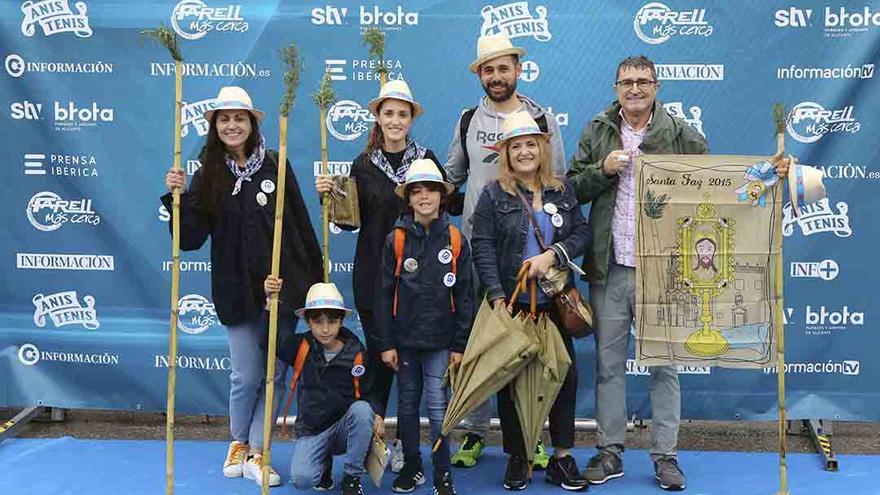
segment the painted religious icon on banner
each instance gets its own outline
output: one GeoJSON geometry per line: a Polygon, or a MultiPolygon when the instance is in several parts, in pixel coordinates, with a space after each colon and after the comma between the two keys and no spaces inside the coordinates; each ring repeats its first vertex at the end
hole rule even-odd
{"type": "Polygon", "coordinates": [[[763,368],[774,363],[776,326],[774,319],[778,299],[775,264],[779,250],[777,213],[774,207],[777,197],[775,169],[764,156],[645,155],[638,158],[636,173],[637,203],[636,331],[637,343],[636,359],[640,366],[668,364],[746,368],[763,368]]]}

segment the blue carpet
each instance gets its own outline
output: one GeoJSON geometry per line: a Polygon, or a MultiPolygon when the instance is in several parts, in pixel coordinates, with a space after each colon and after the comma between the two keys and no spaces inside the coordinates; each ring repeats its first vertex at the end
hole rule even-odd
{"type": "MultiPolygon", "coordinates": [[[[105,494],[156,495],[164,493],[164,461],[165,445],[163,441],[104,440],[82,440],[67,437],[58,439],[12,439],[0,444],[0,456],[5,467],[0,475],[0,495],[105,494]]],[[[778,488],[776,455],[770,453],[708,452],[680,452],[680,461],[687,477],[689,495],[773,495],[778,488]]],[[[814,454],[789,455],[789,488],[792,495],[831,494],[880,495],[880,456],[844,455],[839,457],[840,471],[835,473],[822,471],[819,457],[814,454]]],[[[222,442],[180,441],[176,443],[176,495],[259,494],[259,488],[249,479],[224,479],[220,469],[228,444],[222,442]]],[[[477,467],[470,469],[454,469],[453,474],[458,494],[509,494],[500,485],[506,459],[498,448],[489,448],[477,467]]],[[[644,451],[628,451],[625,456],[626,476],[600,487],[591,487],[589,493],[623,495],[658,495],[663,492],[654,484],[650,460],[644,451]]],[[[292,443],[279,441],[273,450],[273,465],[286,478],[292,443]]],[[[562,494],[563,490],[545,483],[543,473],[536,472],[532,484],[523,494],[562,494]]],[[[380,489],[365,481],[366,493],[391,493],[390,486],[393,474],[388,472],[380,489]]],[[[289,483],[271,490],[273,494],[318,492],[295,490],[289,483]]],[[[576,449],[576,459],[582,468],[592,451],[587,449],[576,449]]],[[[430,481],[414,493],[431,494],[430,481]]],[[[341,459],[335,463],[337,483],[341,475],[341,459]]]]}

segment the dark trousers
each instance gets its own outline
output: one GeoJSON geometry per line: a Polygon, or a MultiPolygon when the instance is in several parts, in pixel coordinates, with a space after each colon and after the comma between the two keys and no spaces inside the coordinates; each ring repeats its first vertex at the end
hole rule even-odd
{"type": "Polygon", "coordinates": [[[368,375],[365,381],[371,385],[371,392],[387,409],[387,405],[394,376],[394,370],[386,365],[381,358],[381,352],[376,342],[377,328],[374,313],[370,311],[359,310],[359,315],[366,342],[368,363],[370,364],[367,371],[368,375]]]}
{"type": "MultiPolygon", "coordinates": [[[[572,448],[574,444],[574,428],[577,387],[577,371],[572,339],[564,330],[556,312],[552,305],[537,306],[539,311],[549,312],[550,318],[559,330],[572,363],[565,378],[561,389],[549,413],[550,436],[552,445],[559,448],[572,448]]],[[[498,411],[501,424],[504,452],[510,455],[516,454],[526,457],[522,429],[513,398],[513,381],[512,381],[497,393],[498,411]]],[[[514,313],[519,310],[528,311],[528,305],[515,304],[514,313]]]]}

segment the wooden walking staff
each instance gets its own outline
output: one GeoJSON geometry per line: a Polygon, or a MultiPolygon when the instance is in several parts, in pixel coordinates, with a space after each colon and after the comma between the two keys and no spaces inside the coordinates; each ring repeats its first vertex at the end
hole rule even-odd
{"type": "MultiPolygon", "coordinates": [[[[782,206],[784,185],[786,181],[778,180],[776,186],[776,200],[774,204],[775,229],[776,240],[779,247],[776,262],[776,286],[777,308],[774,314],[777,333],[777,371],[778,405],[779,479],[780,485],[777,495],[788,495],[787,480],[787,464],[786,453],[787,449],[786,428],[785,373],[784,348],[784,338],[785,332],[784,323],[783,282],[782,221],[782,206]]],[[[786,126],[785,110],[783,104],[777,103],[773,107],[773,112],[775,123],[777,154],[781,156],[784,151],[786,126]]],[[[792,208],[796,207],[792,203],[792,208]]]]}
{"type": "MultiPolygon", "coordinates": [[[[287,126],[289,114],[294,102],[296,89],[298,85],[301,66],[297,49],[294,43],[280,49],[282,60],[288,67],[283,77],[285,88],[279,113],[279,145],[276,187],[276,199],[271,268],[272,277],[280,277],[280,261],[284,206],[285,202],[287,150],[287,126]]],[[[265,399],[263,434],[261,495],[269,494],[269,477],[271,465],[271,434],[274,416],[274,390],[278,320],[279,293],[273,293],[269,299],[269,320],[265,399]]]]}
{"type": "Polygon", "coordinates": [[[369,45],[369,53],[371,60],[377,60],[377,66],[376,72],[379,76],[380,80],[380,91],[387,81],[388,75],[388,69],[384,59],[385,41],[385,33],[377,28],[370,28],[364,31],[363,41],[365,45],[369,45]]]}
{"type": "MultiPolygon", "coordinates": [[[[332,105],[336,100],[336,96],[331,85],[331,78],[329,72],[325,72],[322,77],[318,92],[313,95],[312,99],[319,108],[320,116],[321,154],[321,174],[325,176],[329,175],[328,164],[327,141],[326,114],[328,107],[332,105]]],[[[329,227],[330,193],[323,193],[321,202],[322,210],[322,242],[323,264],[323,281],[329,284],[329,270],[330,266],[329,247],[329,227]]]]}
{"type": "MultiPolygon", "coordinates": [[[[166,494],[171,495],[174,491],[174,431],[176,379],[177,337],[180,268],[180,188],[174,188],[172,192],[172,252],[171,297],[168,376],[166,410],[166,494]]],[[[180,171],[181,124],[183,61],[178,45],[178,38],[175,32],[164,25],[158,28],[141,31],[141,35],[154,39],[166,48],[175,62],[175,100],[173,128],[174,135],[173,168],[180,171]]]]}

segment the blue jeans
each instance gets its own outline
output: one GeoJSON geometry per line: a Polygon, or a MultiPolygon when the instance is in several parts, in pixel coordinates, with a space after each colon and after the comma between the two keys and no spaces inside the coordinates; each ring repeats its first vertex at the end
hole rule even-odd
{"type": "Polygon", "coordinates": [[[364,462],[371,442],[374,419],[374,413],[369,403],[360,399],[352,403],[345,415],[338,421],[319,434],[297,438],[294,445],[290,468],[291,480],[297,489],[310,489],[318,483],[326,466],[329,462],[330,456],[335,455],[347,454],[343,473],[355,477],[362,477],[365,472],[364,462]]]}
{"type": "MultiPolygon", "coordinates": [[[[398,374],[398,430],[403,446],[405,464],[421,466],[421,457],[419,449],[420,435],[419,413],[423,389],[427,407],[432,443],[439,437],[448,402],[446,389],[442,385],[442,380],[448,366],[450,353],[448,349],[432,350],[424,350],[397,348],[399,367],[398,374]]],[[[434,473],[450,470],[449,442],[443,441],[439,450],[431,455],[434,473]]]]}
{"type": "MultiPolygon", "coordinates": [[[[229,411],[231,436],[236,441],[247,443],[254,448],[261,449],[263,445],[263,421],[265,410],[265,380],[267,351],[261,347],[266,331],[262,318],[258,318],[236,325],[227,326],[228,342],[231,362],[229,411]]],[[[273,414],[273,426],[278,414],[278,408],[286,388],[285,383],[287,365],[280,360],[276,360],[273,414]]]]}

